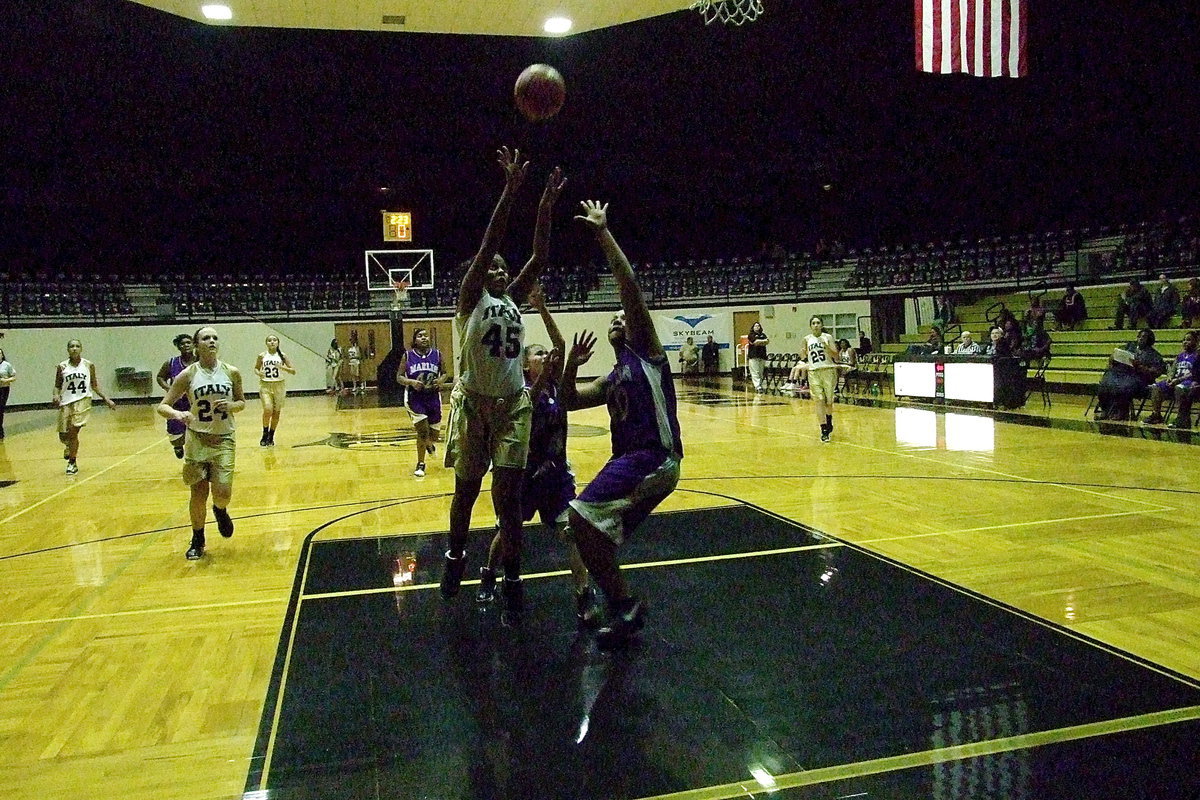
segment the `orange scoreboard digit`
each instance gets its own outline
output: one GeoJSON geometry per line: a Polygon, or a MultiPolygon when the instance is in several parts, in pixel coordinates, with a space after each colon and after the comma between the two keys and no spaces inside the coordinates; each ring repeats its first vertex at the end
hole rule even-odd
{"type": "Polygon", "coordinates": [[[412,224],[410,212],[383,211],[383,240],[389,242],[412,242],[412,224]]]}

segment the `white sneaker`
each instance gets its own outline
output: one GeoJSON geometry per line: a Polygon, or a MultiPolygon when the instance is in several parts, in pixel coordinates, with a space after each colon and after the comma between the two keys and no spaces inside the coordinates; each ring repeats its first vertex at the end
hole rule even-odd
{"type": "Polygon", "coordinates": [[[425,463],[418,463],[413,473],[414,477],[424,477],[426,473],[425,470],[425,463]]]}

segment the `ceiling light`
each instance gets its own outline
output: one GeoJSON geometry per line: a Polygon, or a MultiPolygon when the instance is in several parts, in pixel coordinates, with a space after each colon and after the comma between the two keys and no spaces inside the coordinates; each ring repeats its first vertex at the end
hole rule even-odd
{"type": "Polygon", "coordinates": [[[201,12],[205,18],[212,20],[231,20],[233,15],[232,11],[228,6],[215,4],[201,6],[201,12]]]}
{"type": "Polygon", "coordinates": [[[552,34],[566,34],[571,28],[573,23],[569,18],[561,17],[551,17],[546,20],[544,24],[544,32],[552,34]]]}

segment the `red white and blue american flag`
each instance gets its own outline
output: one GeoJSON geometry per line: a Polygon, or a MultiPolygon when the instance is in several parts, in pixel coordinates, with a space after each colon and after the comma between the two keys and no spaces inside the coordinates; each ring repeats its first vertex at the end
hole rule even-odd
{"type": "Polygon", "coordinates": [[[1028,0],[915,0],[915,53],[917,70],[942,74],[958,72],[984,77],[1021,77],[1027,74],[1026,41],[1028,0]]]}

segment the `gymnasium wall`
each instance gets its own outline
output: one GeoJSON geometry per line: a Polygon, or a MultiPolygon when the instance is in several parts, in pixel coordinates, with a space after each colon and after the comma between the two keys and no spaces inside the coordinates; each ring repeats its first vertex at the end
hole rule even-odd
{"type": "MultiPolygon", "coordinates": [[[[170,341],[178,333],[193,333],[198,325],[183,323],[128,326],[83,326],[9,329],[0,345],[17,370],[18,379],[12,387],[9,406],[50,404],[56,365],[66,358],[66,342],[73,337],[82,340],[84,357],[96,363],[98,380],[106,393],[116,399],[161,397],[157,384],[151,382],[148,394],[143,387],[117,387],[116,368],[125,366],[155,374],[164,361],[177,353],[170,341]]],[[[324,352],[335,331],[335,322],[287,322],[270,325],[257,322],[222,322],[216,326],[222,342],[221,358],[242,370],[247,393],[258,392],[253,366],[269,332],[281,337],[281,345],[299,371],[288,379],[289,391],[324,390],[324,352]]],[[[710,328],[707,320],[696,325],[698,330],[713,330],[714,340],[730,346],[747,331],[733,331],[732,320],[734,311],[759,311],[764,328],[772,338],[771,352],[799,352],[801,339],[808,331],[808,318],[814,313],[854,313],[860,316],[869,315],[869,300],[846,301],[730,307],[698,306],[651,310],[665,345],[677,348],[678,342],[667,341],[663,324],[681,316],[692,320],[709,315],[717,327],[710,328]]],[[[590,329],[599,339],[593,360],[581,370],[581,377],[595,377],[607,372],[613,362],[605,338],[612,311],[558,313],[554,315],[569,348],[574,335],[590,329]]],[[[526,343],[550,343],[545,328],[537,314],[526,315],[526,343]]],[[[727,373],[733,366],[732,346],[721,349],[720,370],[727,373]]],[[[677,356],[670,354],[673,367],[678,370],[677,356]]]]}

